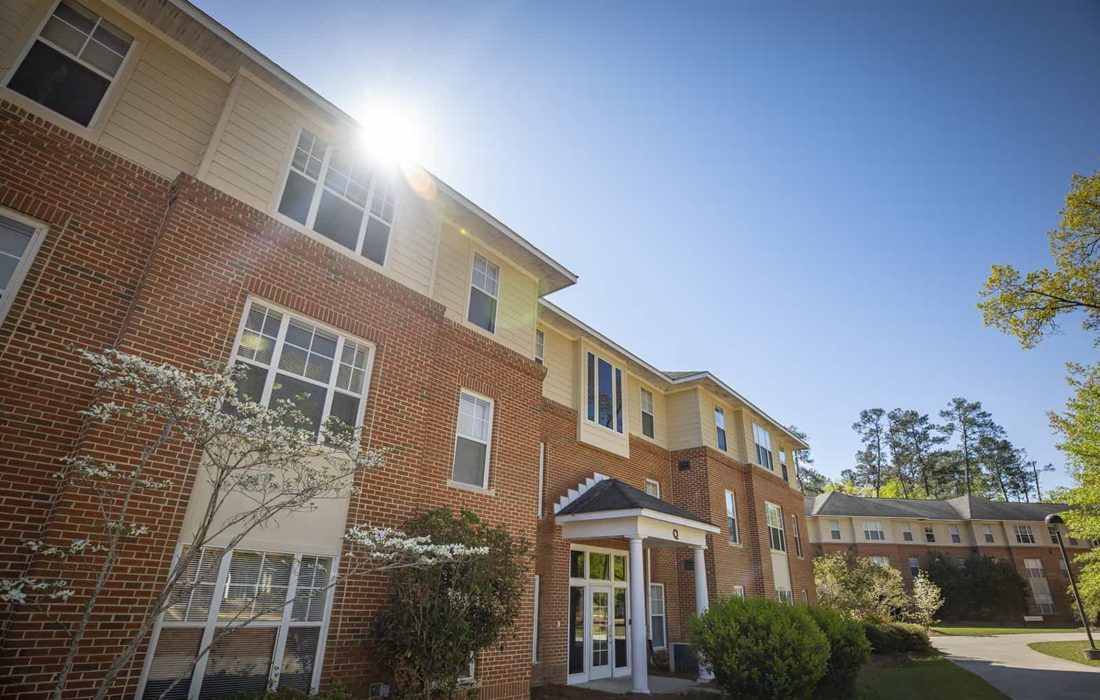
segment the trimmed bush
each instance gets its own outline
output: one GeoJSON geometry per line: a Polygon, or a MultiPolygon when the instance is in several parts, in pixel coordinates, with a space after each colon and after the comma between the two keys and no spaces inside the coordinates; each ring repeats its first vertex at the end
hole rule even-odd
{"type": "Polygon", "coordinates": [[[222,696],[222,700],[355,700],[354,696],[348,694],[346,690],[338,687],[312,694],[295,689],[285,688],[274,691],[255,693],[240,693],[227,696],[222,696]]]}
{"type": "Polygon", "coordinates": [[[902,653],[912,652],[921,653],[927,653],[933,650],[926,630],[920,626],[915,624],[871,621],[864,621],[862,625],[865,636],[870,644],[872,653],[877,654],[902,653]]]}
{"type": "Polygon", "coordinates": [[[713,601],[705,614],[689,621],[690,640],[711,666],[718,686],[727,696],[754,698],[762,700],[792,700],[811,697],[826,672],[829,656],[829,641],[805,608],[786,605],[776,601],[759,598],[724,597],[713,601]]]}
{"type": "Polygon", "coordinates": [[[855,691],[856,679],[860,669],[867,661],[871,654],[871,646],[861,624],[852,620],[833,610],[819,607],[809,607],[807,611],[824,634],[829,642],[830,652],[826,673],[819,684],[816,696],[839,698],[851,697],[855,691]]]}

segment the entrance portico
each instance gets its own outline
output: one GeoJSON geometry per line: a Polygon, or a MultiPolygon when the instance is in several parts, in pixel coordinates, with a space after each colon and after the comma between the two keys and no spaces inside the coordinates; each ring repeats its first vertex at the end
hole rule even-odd
{"type": "Polygon", "coordinates": [[[569,682],[574,683],[630,673],[634,693],[648,693],[646,590],[644,549],[662,547],[691,547],[694,551],[696,611],[699,615],[707,609],[708,601],[705,561],[706,535],[719,532],[719,528],[688,512],[617,480],[596,474],[556,503],[555,518],[565,540],[580,545],[570,556],[569,682]],[[626,539],[629,544],[625,562],[621,550],[604,550],[582,546],[585,541],[619,539],[626,539]]]}

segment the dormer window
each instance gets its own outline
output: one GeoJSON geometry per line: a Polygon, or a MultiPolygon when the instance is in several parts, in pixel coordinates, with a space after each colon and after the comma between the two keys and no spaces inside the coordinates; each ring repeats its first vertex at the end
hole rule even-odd
{"type": "Polygon", "coordinates": [[[91,11],[74,2],[63,0],[57,6],[29,47],[8,83],[10,89],[83,126],[89,126],[98,112],[133,43],[132,37],[91,11]]]}
{"type": "Polygon", "coordinates": [[[395,194],[387,179],[365,162],[353,148],[332,146],[306,129],[302,129],[290,164],[278,210],[283,215],[315,231],[321,235],[379,265],[385,263],[395,210],[395,194]]]}
{"type": "Polygon", "coordinates": [[[586,414],[587,420],[619,433],[623,433],[622,392],[623,375],[622,370],[592,352],[588,352],[586,371],[587,381],[586,414]]]}

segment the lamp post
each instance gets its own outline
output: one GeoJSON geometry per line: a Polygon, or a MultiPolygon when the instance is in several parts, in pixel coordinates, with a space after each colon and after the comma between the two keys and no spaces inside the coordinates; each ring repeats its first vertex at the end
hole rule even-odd
{"type": "Polygon", "coordinates": [[[1063,518],[1055,512],[1045,517],[1046,524],[1054,527],[1057,534],[1057,540],[1063,561],[1069,577],[1075,601],[1089,641],[1090,649],[1084,650],[1084,654],[1087,659],[1094,660],[1100,659],[1100,651],[1096,646],[1091,632],[1090,625],[1080,598],[1072,569],[1066,553],[1062,531],[1058,526],[1064,524],[1063,518]]]}

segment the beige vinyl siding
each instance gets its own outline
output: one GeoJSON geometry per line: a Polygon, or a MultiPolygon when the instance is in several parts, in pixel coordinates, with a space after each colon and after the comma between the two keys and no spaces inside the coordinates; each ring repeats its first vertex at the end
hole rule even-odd
{"type": "Polygon", "coordinates": [[[212,155],[203,179],[213,186],[261,211],[273,212],[277,204],[276,190],[281,186],[290,151],[302,120],[300,115],[288,105],[266,90],[246,75],[238,75],[235,98],[226,106],[227,112],[223,129],[218,140],[210,145],[212,155]]]}
{"type": "MultiPolygon", "coordinates": [[[[665,397],[668,449],[675,450],[697,447],[703,444],[701,433],[699,391],[694,389],[669,394],[665,397]]],[[[711,416],[712,430],[713,432],[713,416],[711,416]]]]}
{"type": "Polygon", "coordinates": [[[46,10],[46,3],[40,3],[33,0],[1,0],[0,5],[0,60],[4,61],[0,67],[0,71],[11,67],[36,23],[46,10]]]}
{"type": "Polygon", "coordinates": [[[173,178],[181,172],[196,173],[218,120],[228,89],[227,84],[164,44],[154,40],[143,46],[131,76],[124,84],[117,104],[106,121],[100,143],[105,147],[168,178],[173,178]]]}
{"type": "Polygon", "coordinates": [[[575,342],[546,326],[541,326],[544,333],[544,363],[546,374],[543,384],[543,396],[551,400],[573,409],[577,409],[577,360],[578,356],[575,342]]]}
{"type": "Polygon", "coordinates": [[[446,316],[488,336],[526,357],[533,358],[534,346],[535,317],[537,310],[537,282],[488,249],[478,244],[471,236],[462,234],[451,224],[442,225],[432,297],[446,307],[446,316]],[[501,273],[495,333],[490,334],[466,322],[473,257],[475,251],[498,266],[501,273]]]}
{"type": "Polygon", "coordinates": [[[668,441],[668,425],[665,396],[652,385],[642,381],[631,373],[627,378],[626,389],[630,393],[631,403],[627,427],[630,433],[648,440],[642,433],[640,388],[646,388],[653,396],[654,422],[654,436],[652,440],[662,447],[667,447],[668,441]]]}

